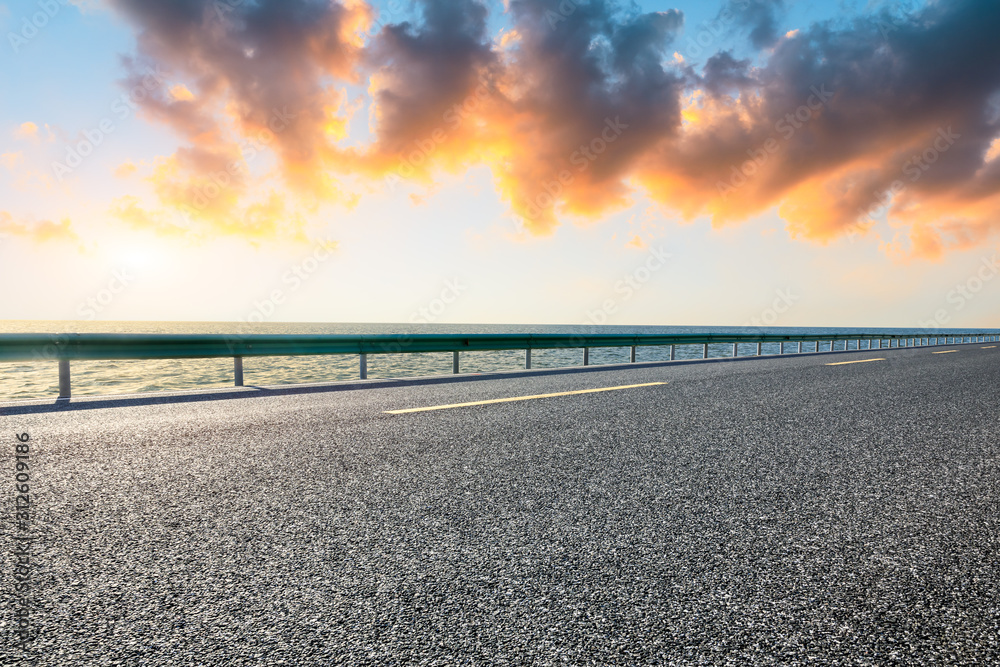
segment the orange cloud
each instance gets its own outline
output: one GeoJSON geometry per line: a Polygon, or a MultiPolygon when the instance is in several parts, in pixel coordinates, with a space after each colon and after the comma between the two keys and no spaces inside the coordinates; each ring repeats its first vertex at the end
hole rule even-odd
{"type": "Polygon", "coordinates": [[[80,242],[79,237],[73,229],[70,219],[64,219],[58,223],[47,220],[26,222],[28,221],[16,221],[11,214],[5,211],[0,211],[0,236],[9,235],[29,240],[36,243],[59,242],[80,242]]]}
{"type": "Polygon", "coordinates": [[[13,172],[15,166],[24,162],[24,154],[21,152],[12,152],[10,153],[6,153],[0,154],[0,165],[2,165],[13,172]]]}
{"type": "Polygon", "coordinates": [[[28,139],[38,139],[38,125],[30,121],[22,123],[14,133],[15,138],[28,139]]]}
{"type": "Polygon", "coordinates": [[[160,236],[176,238],[185,237],[191,234],[191,229],[170,220],[168,214],[162,211],[151,211],[142,207],[138,198],[133,196],[124,196],[114,200],[109,212],[113,216],[135,230],[152,232],[160,236]]]}
{"type": "Polygon", "coordinates": [[[114,173],[116,177],[124,179],[129,177],[136,173],[138,169],[137,165],[131,161],[126,161],[115,168],[114,173]]]}

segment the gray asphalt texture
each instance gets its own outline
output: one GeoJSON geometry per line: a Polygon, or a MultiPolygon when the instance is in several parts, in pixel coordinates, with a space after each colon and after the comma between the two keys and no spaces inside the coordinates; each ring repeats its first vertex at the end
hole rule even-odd
{"type": "MultiPolygon", "coordinates": [[[[14,433],[31,435],[34,553],[33,641],[22,655],[12,634],[12,510],[3,512],[5,590],[0,596],[0,665],[663,664],[667,665],[824,664],[866,665],[997,664],[1000,660],[1000,469],[1000,350],[965,345],[714,363],[660,365],[341,391],[21,414],[8,408],[0,418],[5,476],[12,477],[14,433]],[[667,385],[403,415],[385,415],[384,410],[659,381],[667,385]],[[888,361],[841,366],[826,363],[875,357],[888,361]]],[[[1,483],[13,507],[13,479],[1,483]]]]}

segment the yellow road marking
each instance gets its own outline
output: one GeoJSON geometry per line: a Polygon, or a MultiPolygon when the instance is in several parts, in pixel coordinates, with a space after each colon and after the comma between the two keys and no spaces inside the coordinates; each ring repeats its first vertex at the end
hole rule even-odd
{"type": "Polygon", "coordinates": [[[997,347],[998,346],[985,346],[980,349],[993,349],[997,347]]]}
{"type": "Polygon", "coordinates": [[[825,364],[831,366],[835,366],[852,364],[873,362],[878,361],[885,361],[885,358],[873,358],[875,359],[870,359],[844,362],[830,363],[825,364]]]}
{"type": "Polygon", "coordinates": [[[652,386],[665,385],[665,382],[654,382],[650,383],[591,389],[560,392],[545,394],[486,400],[436,406],[386,411],[387,414],[401,414],[448,409],[453,408],[483,405],[563,396],[593,393],[652,386]]]}
{"type": "Polygon", "coordinates": [[[936,351],[932,353],[934,354],[945,354],[950,353],[957,352],[957,350],[949,350],[945,351],[936,351]]]}

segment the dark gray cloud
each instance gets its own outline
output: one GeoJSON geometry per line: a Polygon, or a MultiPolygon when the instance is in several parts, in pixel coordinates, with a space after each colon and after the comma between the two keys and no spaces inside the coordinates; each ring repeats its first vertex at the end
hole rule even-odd
{"type": "Polygon", "coordinates": [[[479,0],[425,0],[420,4],[421,20],[416,23],[404,22],[387,25],[373,40],[367,61],[378,70],[381,87],[375,93],[375,101],[380,115],[378,128],[380,149],[389,153],[404,152],[413,142],[422,140],[444,125],[446,112],[470,96],[480,82],[489,81],[497,60],[486,26],[488,11],[479,0]]]}
{"type": "Polygon", "coordinates": [[[662,185],[663,200],[693,197],[687,204],[691,211],[713,210],[723,218],[740,218],[777,203],[797,233],[824,239],[856,228],[859,210],[871,208],[895,184],[903,185],[889,214],[921,226],[925,241],[939,220],[954,231],[958,223],[979,229],[995,225],[985,213],[996,210],[998,168],[984,159],[999,131],[997,97],[1000,92],[1000,45],[994,37],[1000,26],[1000,4],[981,0],[934,3],[896,23],[888,36],[871,17],[860,17],[846,24],[817,24],[775,44],[772,52],[759,68],[751,69],[723,54],[710,59],[698,83],[714,96],[712,112],[679,143],[669,145],[659,155],[658,177],[649,182],[662,185]],[[721,184],[733,187],[725,204],[709,193],[721,184]],[[685,188],[667,188],[671,178],[681,178],[685,188]],[[821,97],[829,98],[810,108],[821,97]]]}
{"type": "Polygon", "coordinates": [[[727,0],[721,12],[731,12],[738,24],[749,31],[749,39],[754,47],[759,49],[771,47],[782,34],[780,22],[786,9],[786,0],[727,0]]]}
{"type": "Polygon", "coordinates": [[[504,166],[507,177],[516,184],[510,194],[514,205],[538,230],[554,226],[554,198],[563,201],[570,212],[588,212],[606,205],[622,204],[628,197],[622,176],[649,144],[673,133],[679,126],[681,78],[668,63],[671,43],[683,24],[683,15],[677,11],[642,13],[627,5],[602,1],[578,4],[547,0],[511,0],[510,12],[521,40],[510,55],[506,75],[513,82],[512,108],[522,122],[511,126],[512,139],[530,149],[504,166]],[[562,193],[559,197],[549,197],[554,189],[562,193]]]}

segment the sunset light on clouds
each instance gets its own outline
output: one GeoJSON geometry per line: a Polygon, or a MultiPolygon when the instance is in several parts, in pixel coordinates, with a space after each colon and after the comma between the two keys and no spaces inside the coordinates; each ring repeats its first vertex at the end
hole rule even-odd
{"type": "Polygon", "coordinates": [[[93,315],[100,319],[242,320],[288,271],[319,251],[324,259],[274,315],[277,321],[406,322],[451,280],[467,287],[439,322],[584,323],[619,280],[657,252],[671,257],[606,323],[746,325],[789,289],[795,302],[775,325],[861,326],[992,325],[1000,288],[994,256],[1000,220],[1000,4],[980,0],[812,3],[778,0],[639,2],[588,0],[179,0],[44,0],[0,3],[0,27],[5,37],[0,58],[0,255],[5,288],[3,319],[83,319],[85,299],[124,270],[131,277],[117,299],[93,315]],[[973,277],[980,282],[973,299],[949,298],[973,277]]]}

